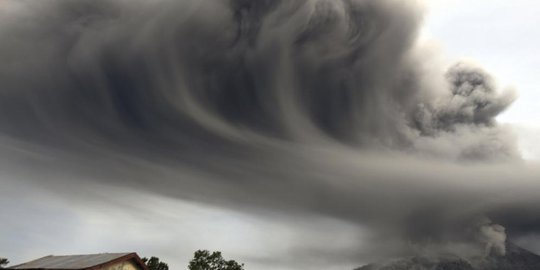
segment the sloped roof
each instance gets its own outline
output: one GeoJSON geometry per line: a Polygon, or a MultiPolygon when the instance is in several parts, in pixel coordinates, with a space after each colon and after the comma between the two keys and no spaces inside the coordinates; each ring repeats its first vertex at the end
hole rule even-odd
{"type": "Polygon", "coordinates": [[[104,253],[100,254],[78,255],[55,256],[51,255],[18,265],[9,267],[9,269],[29,270],[31,269],[35,270],[39,269],[58,270],[73,270],[94,269],[98,269],[116,263],[133,259],[133,262],[139,265],[142,269],[146,270],[146,266],[142,262],[136,253],[104,253]]]}

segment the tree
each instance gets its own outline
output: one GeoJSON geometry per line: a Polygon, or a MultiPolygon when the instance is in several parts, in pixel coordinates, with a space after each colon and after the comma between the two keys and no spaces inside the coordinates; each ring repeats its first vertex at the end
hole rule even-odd
{"type": "Polygon", "coordinates": [[[147,266],[149,270],[168,270],[168,264],[159,260],[159,258],[154,256],[149,259],[145,257],[144,257],[141,259],[147,266]]]}
{"type": "Polygon", "coordinates": [[[218,251],[210,253],[208,250],[199,250],[194,253],[194,258],[190,262],[188,266],[189,270],[244,270],[244,264],[240,264],[233,260],[225,260],[222,256],[221,252],[218,251]]]}
{"type": "Polygon", "coordinates": [[[1,258],[0,256],[0,268],[4,268],[4,266],[7,266],[5,265],[9,264],[9,260],[6,258],[1,258]]]}

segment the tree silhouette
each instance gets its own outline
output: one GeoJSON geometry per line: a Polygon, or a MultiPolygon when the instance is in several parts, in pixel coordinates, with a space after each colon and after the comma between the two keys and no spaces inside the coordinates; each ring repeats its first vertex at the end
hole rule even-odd
{"type": "Polygon", "coordinates": [[[141,259],[147,266],[149,270],[168,270],[168,264],[159,260],[159,258],[153,256],[149,259],[145,257],[144,257],[141,259]]]}
{"type": "Polygon", "coordinates": [[[210,253],[208,250],[199,250],[194,253],[194,258],[190,262],[188,266],[189,270],[244,270],[244,264],[240,264],[233,260],[225,260],[222,256],[221,252],[218,251],[210,253]]]}
{"type": "Polygon", "coordinates": [[[9,260],[6,258],[1,258],[0,256],[0,268],[4,268],[4,266],[7,266],[5,265],[9,264],[9,260]]]}

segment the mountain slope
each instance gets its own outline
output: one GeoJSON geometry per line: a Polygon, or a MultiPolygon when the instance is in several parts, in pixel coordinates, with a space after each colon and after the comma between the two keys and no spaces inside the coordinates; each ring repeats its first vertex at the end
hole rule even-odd
{"type": "Polygon", "coordinates": [[[506,247],[506,256],[489,256],[483,266],[482,270],[540,270],[540,256],[520,247],[517,246],[509,242],[506,247]]]}
{"type": "Polygon", "coordinates": [[[438,258],[429,258],[420,256],[401,259],[387,263],[371,264],[360,267],[354,270],[540,270],[540,256],[509,242],[506,247],[506,252],[505,256],[497,255],[490,255],[485,258],[474,260],[467,260],[456,256],[452,257],[438,258]]]}

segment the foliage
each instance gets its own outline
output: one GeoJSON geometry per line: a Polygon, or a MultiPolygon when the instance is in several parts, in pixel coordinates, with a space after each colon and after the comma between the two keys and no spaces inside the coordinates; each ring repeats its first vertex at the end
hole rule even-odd
{"type": "Polygon", "coordinates": [[[147,266],[149,270],[168,270],[168,264],[159,260],[159,258],[154,256],[149,259],[145,257],[144,257],[141,259],[147,266]]]}
{"type": "Polygon", "coordinates": [[[225,260],[222,256],[221,252],[218,251],[210,253],[208,250],[199,250],[194,253],[194,258],[190,262],[188,266],[189,270],[244,270],[244,264],[240,264],[233,260],[225,260]]]}
{"type": "Polygon", "coordinates": [[[0,268],[4,268],[4,265],[5,267],[8,263],[9,265],[9,260],[5,258],[1,258],[0,256],[0,268]]]}

